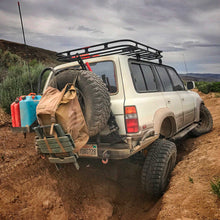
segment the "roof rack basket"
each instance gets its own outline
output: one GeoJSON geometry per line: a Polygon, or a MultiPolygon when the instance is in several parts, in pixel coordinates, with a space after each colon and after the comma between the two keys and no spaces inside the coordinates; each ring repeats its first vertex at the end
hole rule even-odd
{"type": "Polygon", "coordinates": [[[127,39],[123,39],[121,40],[117,40],[90,46],[66,51],[62,52],[56,54],[57,58],[58,61],[67,62],[69,62],[78,61],[79,57],[82,59],[86,59],[104,56],[112,55],[116,54],[125,55],[132,57],[139,60],[153,60],[158,59],[160,64],[161,62],[162,64],[162,54],[161,56],[162,51],[132,40],[127,39]]]}

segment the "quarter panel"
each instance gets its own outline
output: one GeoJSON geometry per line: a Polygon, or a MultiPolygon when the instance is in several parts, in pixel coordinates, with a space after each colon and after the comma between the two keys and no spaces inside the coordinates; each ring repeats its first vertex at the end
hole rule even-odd
{"type": "Polygon", "coordinates": [[[153,93],[147,93],[137,94],[139,93],[133,94],[133,97],[128,97],[126,93],[126,97],[125,106],[134,105],[136,106],[138,117],[139,127],[140,131],[149,130],[147,129],[153,128],[154,124],[154,116],[155,112],[161,108],[167,107],[166,106],[163,96],[161,92],[157,92],[153,93]]]}

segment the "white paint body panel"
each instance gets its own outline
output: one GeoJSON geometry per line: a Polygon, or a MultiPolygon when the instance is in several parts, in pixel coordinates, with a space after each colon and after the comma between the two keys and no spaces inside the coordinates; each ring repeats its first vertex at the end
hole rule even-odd
{"type": "MultiPolygon", "coordinates": [[[[126,135],[126,129],[124,117],[124,107],[132,105],[136,106],[140,132],[137,134],[133,134],[134,137],[141,136],[146,131],[153,128],[154,124],[155,114],[159,109],[168,108],[170,112],[174,114],[177,127],[177,131],[192,123],[197,120],[198,122],[198,108],[202,101],[200,97],[196,93],[189,91],[185,91],[159,92],[139,93],[135,90],[132,79],[128,62],[129,57],[120,55],[110,55],[112,56],[99,57],[85,60],[90,63],[105,61],[113,61],[115,66],[115,73],[118,90],[118,92],[114,94],[110,95],[111,103],[111,109],[115,116],[119,127],[119,131],[120,135],[126,135]]],[[[56,70],[78,65],[78,62],[72,62],[60,65],[54,68],[56,70]]],[[[51,72],[45,85],[44,91],[47,86],[49,81],[52,74],[51,72]]],[[[132,133],[128,135],[132,137],[132,133]]]]}

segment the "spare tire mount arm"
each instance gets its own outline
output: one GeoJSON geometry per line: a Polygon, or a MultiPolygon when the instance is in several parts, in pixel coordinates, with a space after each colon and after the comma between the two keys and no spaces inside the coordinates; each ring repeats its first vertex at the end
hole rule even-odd
{"type": "Polygon", "coordinates": [[[83,61],[80,55],[77,53],[76,56],[75,56],[78,62],[82,69],[83,70],[87,70],[86,66],[83,61]]]}
{"type": "Polygon", "coordinates": [[[46,72],[49,70],[51,70],[54,74],[54,69],[52,67],[48,67],[44,69],[41,73],[38,79],[38,87],[37,94],[40,94],[41,90],[41,85],[43,76],[45,73],[46,72]]]}

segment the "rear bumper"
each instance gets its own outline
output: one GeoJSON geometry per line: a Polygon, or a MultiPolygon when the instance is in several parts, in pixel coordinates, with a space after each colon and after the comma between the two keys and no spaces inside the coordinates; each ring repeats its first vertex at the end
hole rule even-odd
{"type": "Polygon", "coordinates": [[[119,149],[118,146],[119,145],[109,146],[111,147],[106,146],[102,146],[98,147],[98,158],[104,159],[102,158],[115,159],[124,159],[129,157],[131,153],[131,151],[128,144],[119,144],[121,145],[119,149]]]}
{"type": "MultiPolygon", "coordinates": [[[[158,138],[158,135],[157,135],[150,137],[145,139],[145,140],[140,142],[140,144],[134,147],[131,146],[131,144],[125,143],[116,144],[112,145],[108,144],[102,144],[98,145],[97,149],[98,151],[98,156],[95,158],[106,159],[114,159],[116,160],[121,159],[125,159],[131,156],[140,151],[148,146],[158,138]]],[[[95,157],[84,156],[80,155],[79,157],[84,158],[93,158],[95,157]]]]}

